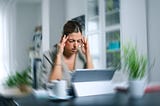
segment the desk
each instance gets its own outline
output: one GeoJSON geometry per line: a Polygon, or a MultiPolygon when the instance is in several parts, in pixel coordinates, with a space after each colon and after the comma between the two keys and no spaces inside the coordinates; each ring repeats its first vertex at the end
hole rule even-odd
{"type": "Polygon", "coordinates": [[[103,95],[90,96],[86,97],[81,97],[73,98],[69,100],[65,101],[56,101],[45,99],[36,98],[33,94],[32,96],[32,94],[22,98],[19,98],[15,99],[19,104],[21,106],[160,106],[160,92],[156,92],[152,93],[149,93],[145,94],[143,98],[137,99],[133,99],[129,98],[128,94],[126,93],[119,93],[103,95]]]}

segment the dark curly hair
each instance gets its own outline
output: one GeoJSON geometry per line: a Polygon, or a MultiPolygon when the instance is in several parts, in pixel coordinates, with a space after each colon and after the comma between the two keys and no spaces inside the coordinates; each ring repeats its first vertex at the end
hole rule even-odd
{"type": "Polygon", "coordinates": [[[68,36],[70,34],[76,32],[74,33],[81,32],[82,34],[82,27],[79,22],[72,20],[70,20],[66,22],[63,28],[63,33],[62,33],[64,37],[64,35],[68,36]]]}

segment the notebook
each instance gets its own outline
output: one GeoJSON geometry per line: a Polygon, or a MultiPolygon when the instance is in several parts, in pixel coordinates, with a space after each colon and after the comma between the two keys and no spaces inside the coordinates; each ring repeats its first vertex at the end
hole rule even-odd
{"type": "Polygon", "coordinates": [[[78,69],[77,71],[76,69],[72,77],[72,83],[75,96],[81,97],[79,96],[85,96],[98,95],[103,94],[114,93],[114,91],[111,81],[113,77],[115,70],[116,69],[78,69]]]}

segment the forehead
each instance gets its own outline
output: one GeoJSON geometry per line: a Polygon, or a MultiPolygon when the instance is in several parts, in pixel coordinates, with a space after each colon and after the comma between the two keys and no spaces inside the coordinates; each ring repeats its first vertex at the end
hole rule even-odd
{"type": "Polygon", "coordinates": [[[75,32],[68,35],[69,40],[70,39],[81,39],[82,38],[82,34],[80,32],[76,33],[75,32]]]}

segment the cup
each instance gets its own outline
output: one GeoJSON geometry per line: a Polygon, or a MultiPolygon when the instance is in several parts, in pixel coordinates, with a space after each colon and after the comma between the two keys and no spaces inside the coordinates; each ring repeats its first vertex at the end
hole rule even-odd
{"type": "Polygon", "coordinates": [[[60,97],[64,97],[67,96],[67,91],[66,93],[67,88],[67,84],[65,80],[52,80],[50,84],[50,89],[49,89],[51,94],[54,96],[60,97]]]}

